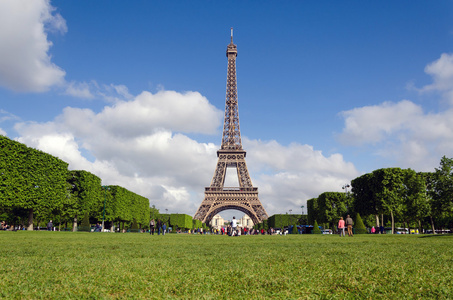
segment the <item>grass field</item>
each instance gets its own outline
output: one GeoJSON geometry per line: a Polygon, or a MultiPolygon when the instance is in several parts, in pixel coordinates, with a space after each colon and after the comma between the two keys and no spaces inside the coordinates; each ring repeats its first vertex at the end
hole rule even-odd
{"type": "Polygon", "coordinates": [[[47,232],[25,232],[0,232],[0,297],[6,299],[115,299],[119,298],[142,299],[308,299],[397,299],[433,298],[446,299],[453,297],[453,236],[395,235],[357,235],[352,238],[342,238],[332,235],[244,236],[239,237],[173,234],[162,236],[142,234],[47,232]]]}

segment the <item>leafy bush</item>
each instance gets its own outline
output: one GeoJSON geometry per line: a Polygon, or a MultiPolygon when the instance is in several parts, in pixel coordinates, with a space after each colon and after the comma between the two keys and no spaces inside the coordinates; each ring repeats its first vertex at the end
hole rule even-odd
{"type": "Polygon", "coordinates": [[[358,234],[363,234],[367,233],[366,227],[365,226],[359,213],[358,212],[356,216],[355,229],[355,233],[358,234]]]}
{"type": "Polygon", "coordinates": [[[314,223],[313,227],[314,226],[312,233],[315,234],[321,234],[321,230],[320,230],[317,222],[315,219],[314,223]]]}

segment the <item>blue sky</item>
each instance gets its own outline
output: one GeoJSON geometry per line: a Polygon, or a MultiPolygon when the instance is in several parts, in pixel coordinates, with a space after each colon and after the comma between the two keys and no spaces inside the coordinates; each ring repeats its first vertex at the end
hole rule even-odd
{"type": "Polygon", "coordinates": [[[83,1],[8,0],[0,2],[0,133],[57,156],[68,162],[71,169],[85,169],[101,177],[104,184],[118,184],[147,197],[160,209],[193,215],[203,199],[204,187],[210,185],[216,162],[216,151],[220,146],[226,83],[226,47],[230,39],[230,27],[234,27],[234,42],[238,47],[237,70],[240,124],[248,166],[254,185],[259,187],[260,198],[269,215],[299,210],[306,200],[326,191],[341,191],[342,186],[361,174],[383,167],[411,168],[420,171],[430,171],[437,167],[442,156],[453,157],[453,1],[447,1],[342,1],[197,1],[83,1]]]}

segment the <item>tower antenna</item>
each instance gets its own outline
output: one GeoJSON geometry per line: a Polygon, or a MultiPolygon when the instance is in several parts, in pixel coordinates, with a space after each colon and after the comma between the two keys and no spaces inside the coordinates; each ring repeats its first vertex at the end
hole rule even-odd
{"type": "Polygon", "coordinates": [[[233,43],[233,27],[231,27],[231,43],[233,43]]]}

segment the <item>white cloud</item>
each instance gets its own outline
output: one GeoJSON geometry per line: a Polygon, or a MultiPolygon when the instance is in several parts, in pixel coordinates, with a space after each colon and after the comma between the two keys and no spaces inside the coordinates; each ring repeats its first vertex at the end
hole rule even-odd
{"type": "Polygon", "coordinates": [[[19,92],[44,92],[53,87],[57,87],[62,90],[63,94],[78,98],[89,99],[99,98],[111,102],[115,102],[133,99],[124,85],[98,85],[95,81],[87,82],[65,81],[66,74],[63,69],[53,63],[50,51],[52,43],[48,38],[48,32],[63,34],[67,32],[66,21],[61,15],[55,12],[55,8],[51,6],[49,0],[2,0],[0,4],[0,86],[19,92]]]}
{"type": "Polygon", "coordinates": [[[131,134],[140,135],[149,131],[150,128],[162,128],[174,131],[188,133],[194,132],[207,134],[211,134],[215,133],[220,123],[222,112],[217,109],[204,97],[197,92],[187,92],[183,94],[172,91],[160,91],[155,94],[148,92],[144,92],[137,96],[134,101],[122,101],[117,103],[111,107],[106,107],[99,116],[98,120],[100,127],[117,136],[130,136],[131,134]]]}
{"type": "Polygon", "coordinates": [[[404,100],[397,103],[389,102],[385,102],[379,105],[369,106],[363,107],[341,112],[340,114],[345,120],[345,127],[340,138],[345,144],[359,145],[367,143],[375,144],[382,141],[392,135],[397,131],[406,130],[412,122],[412,120],[417,119],[423,116],[422,108],[408,100],[404,100]]]}
{"type": "Polygon", "coordinates": [[[95,97],[92,92],[91,89],[91,85],[85,82],[77,82],[73,81],[66,84],[66,88],[64,94],[69,95],[77,98],[92,99],[95,97]]]}
{"type": "Polygon", "coordinates": [[[435,91],[442,92],[445,96],[449,102],[449,103],[453,105],[453,54],[443,53],[439,59],[429,64],[425,68],[425,72],[432,76],[433,80],[432,84],[424,86],[421,90],[423,92],[431,91],[435,91]]]}
{"type": "Polygon", "coordinates": [[[385,158],[402,167],[412,168],[421,171],[432,170],[443,155],[449,156],[453,155],[452,147],[453,141],[453,110],[451,109],[438,113],[424,113],[422,107],[406,100],[396,103],[386,102],[380,105],[364,107],[346,111],[341,114],[345,119],[345,126],[339,138],[345,145],[371,145],[374,154],[385,158]]]}
{"type": "MultiPolygon", "coordinates": [[[[210,143],[201,143],[187,136],[183,132],[214,134],[219,135],[223,114],[209,103],[206,98],[195,92],[180,93],[169,91],[161,91],[155,94],[144,92],[130,101],[121,101],[112,106],[105,107],[103,111],[96,113],[88,109],[66,108],[54,121],[46,123],[18,123],[15,127],[21,136],[19,140],[28,145],[42,150],[58,157],[69,163],[69,168],[87,170],[102,178],[104,184],[118,184],[146,197],[161,210],[167,209],[171,212],[187,213],[193,215],[203,199],[204,187],[209,186],[216,166],[218,145],[210,143]]],[[[274,141],[264,142],[243,138],[244,145],[248,152],[247,161],[252,180],[259,189],[261,201],[270,214],[279,213],[305,205],[306,200],[328,190],[341,190],[341,186],[359,174],[352,164],[344,161],[342,155],[336,154],[326,157],[319,151],[315,151],[311,146],[295,144],[284,146],[274,141]]]]}
{"type": "Polygon", "coordinates": [[[97,86],[97,91],[96,93],[106,101],[114,103],[126,100],[130,100],[134,97],[129,92],[127,87],[123,85],[117,85],[112,84],[108,85],[103,85],[102,89],[98,87],[97,86]]]}
{"type": "Polygon", "coordinates": [[[260,198],[269,215],[288,212],[291,208],[296,214],[302,205],[307,206],[305,201],[327,191],[342,191],[341,186],[360,175],[352,163],[345,162],[341,154],[334,154],[328,157],[324,156],[321,151],[314,150],[312,146],[293,143],[288,146],[284,146],[274,141],[263,142],[255,140],[242,139],[247,150],[247,161],[254,185],[259,187],[260,198]]]}
{"type": "Polygon", "coordinates": [[[52,44],[47,38],[47,31],[58,31],[63,33],[67,31],[65,20],[58,14],[53,14],[54,9],[50,4],[48,0],[2,0],[0,4],[0,85],[16,91],[27,92],[40,92],[48,90],[52,86],[64,83],[65,71],[51,62],[51,58],[48,52],[52,44]]]}
{"type": "MultiPolygon", "coordinates": [[[[192,193],[196,193],[197,187],[209,184],[215,164],[217,146],[213,144],[200,143],[179,132],[214,133],[220,125],[221,113],[198,93],[190,92],[182,94],[168,91],[161,91],[156,94],[145,92],[130,101],[121,101],[97,114],[88,109],[66,108],[54,121],[45,123],[19,123],[14,127],[21,135],[19,141],[54,155],[69,163],[71,169],[83,169],[94,173],[102,178],[105,184],[118,184],[150,198],[151,202],[161,207],[165,206],[189,213],[194,213],[202,199],[190,198],[192,193]]],[[[127,89],[119,87],[121,93],[127,97],[127,89]]]]}
{"type": "Polygon", "coordinates": [[[101,99],[107,102],[114,103],[119,103],[119,102],[132,100],[134,97],[129,91],[127,87],[123,85],[116,85],[112,84],[108,85],[100,85],[94,80],[88,82],[75,82],[77,81],[66,82],[64,85],[64,90],[63,94],[71,96],[78,98],[89,99],[101,99]]]}
{"type": "Polygon", "coordinates": [[[17,116],[9,112],[2,109],[0,109],[0,124],[1,122],[12,121],[17,121],[21,119],[17,116]]]}
{"type": "MultiPolygon", "coordinates": [[[[453,106],[438,112],[425,112],[422,107],[408,100],[403,100],[399,102],[385,102],[378,105],[361,107],[339,113],[345,119],[345,125],[339,139],[343,144],[357,146],[373,146],[370,150],[376,155],[386,158],[398,166],[412,168],[421,171],[431,171],[438,163],[442,155],[453,156],[453,106]]],[[[426,73],[432,76],[433,83],[417,90],[421,92],[438,92],[448,99],[449,103],[453,105],[453,55],[443,53],[439,59],[427,65],[425,69],[426,73]]]]}
{"type": "Polygon", "coordinates": [[[7,136],[6,132],[1,128],[0,129],[0,135],[7,136]]]}

